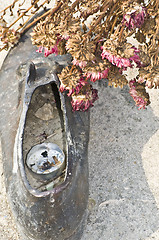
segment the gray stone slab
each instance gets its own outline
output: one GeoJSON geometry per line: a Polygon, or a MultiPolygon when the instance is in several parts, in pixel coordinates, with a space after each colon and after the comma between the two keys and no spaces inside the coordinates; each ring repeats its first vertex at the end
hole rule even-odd
{"type": "Polygon", "coordinates": [[[89,173],[90,191],[89,208],[86,229],[82,239],[83,240],[142,240],[149,236],[159,228],[159,212],[153,195],[149,187],[145,174],[141,155],[144,146],[155,132],[158,130],[159,124],[158,118],[154,116],[153,112],[150,106],[143,110],[138,110],[128,92],[128,86],[122,89],[118,88],[106,87],[106,80],[101,80],[103,82],[95,84],[99,91],[99,99],[91,110],[91,127],[89,147],[89,173]]]}

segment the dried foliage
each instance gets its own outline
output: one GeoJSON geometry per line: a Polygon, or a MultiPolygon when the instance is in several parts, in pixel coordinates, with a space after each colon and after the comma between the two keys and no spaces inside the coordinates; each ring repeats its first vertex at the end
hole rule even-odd
{"type": "Polygon", "coordinates": [[[82,78],[82,73],[79,68],[73,65],[71,66],[73,67],[69,66],[63,69],[61,73],[59,74],[59,78],[61,82],[61,84],[60,88],[61,92],[62,92],[66,90],[70,91],[69,92],[68,94],[70,97],[72,93],[76,92],[76,94],[78,94],[82,86],[84,86],[86,83],[83,77],[82,78]]]}
{"type": "Polygon", "coordinates": [[[120,69],[119,71],[119,68],[115,66],[112,66],[111,70],[109,71],[108,78],[108,85],[110,86],[123,88],[124,86],[128,84],[128,82],[125,76],[123,75],[122,74],[120,69]]]}
{"type": "Polygon", "coordinates": [[[139,109],[143,108],[144,110],[146,106],[150,103],[149,101],[149,97],[148,93],[146,93],[145,87],[145,83],[142,83],[136,82],[135,78],[134,80],[129,81],[130,90],[129,92],[130,94],[133,98],[136,104],[139,108],[139,109]]]}
{"type": "Polygon", "coordinates": [[[91,38],[87,37],[83,42],[82,32],[81,34],[71,36],[68,40],[66,44],[66,48],[69,53],[79,62],[84,62],[91,61],[95,59],[95,55],[94,54],[96,46],[94,42],[89,39],[91,38]]]}
{"type": "MultiPolygon", "coordinates": [[[[37,46],[40,53],[44,50],[45,57],[51,54],[64,54],[68,53],[72,55],[72,61],[71,65],[64,68],[58,76],[61,83],[60,91],[67,91],[69,96],[72,98],[71,102],[74,110],[80,110],[84,111],[88,109],[98,97],[96,89],[93,89],[90,83],[104,78],[108,78],[108,85],[116,87],[122,87],[128,84],[130,88],[130,93],[139,108],[145,108],[149,103],[149,97],[146,91],[146,87],[151,88],[159,88],[159,0],[153,0],[146,1],[142,0],[92,0],[77,0],[73,1],[69,0],[61,1],[57,0],[55,7],[47,11],[40,17],[36,19],[33,23],[37,22],[31,34],[32,43],[37,46]],[[138,68],[139,75],[134,79],[128,82],[125,71],[129,68],[138,68]],[[133,40],[130,44],[129,38],[137,40],[138,44],[134,45],[133,40]]],[[[0,13],[0,37],[3,44],[1,51],[15,45],[23,32],[32,24],[26,25],[30,19],[41,8],[45,9],[46,5],[51,1],[45,1],[41,4],[39,0],[31,0],[29,9],[24,9],[23,5],[25,1],[16,0],[0,13]],[[8,25],[5,19],[5,15],[8,10],[12,16],[16,4],[20,4],[17,13],[17,18],[12,24],[8,25]],[[16,28],[12,28],[22,18],[27,16],[27,20],[16,28]]]]}

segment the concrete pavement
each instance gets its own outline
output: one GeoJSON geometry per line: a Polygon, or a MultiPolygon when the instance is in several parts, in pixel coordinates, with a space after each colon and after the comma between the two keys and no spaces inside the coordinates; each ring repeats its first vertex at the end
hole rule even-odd
{"type": "MultiPolygon", "coordinates": [[[[159,146],[159,90],[149,90],[151,97],[151,103],[146,110],[138,110],[128,92],[127,86],[124,89],[107,87],[107,81],[103,80],[93,85],[99,90],[99,99],[91,110],[91,121],[89,151],[89,173],[90,192],[86,228],[82,240],[159,240],[159,146]]],[[[2,162],[0,158],[0,240],[24,240],[19,239],[14,222],[6,198],[3,175],[2,162]]],[[[5,51],[0,54],[0,61],[3,62],[5,51]]],[[[12,2],[8,0],[5,5],[12,2]]]]}

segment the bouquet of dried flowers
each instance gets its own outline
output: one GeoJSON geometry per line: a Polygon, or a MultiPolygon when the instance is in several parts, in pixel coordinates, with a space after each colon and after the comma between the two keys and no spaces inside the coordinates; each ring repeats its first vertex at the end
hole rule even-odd
{"type": "Polygon", "coordinates": [[[75,0],[56,0],[55,7],[46,11],[46,6],[52,0],[45,0],[43,3],[38,0],[31,0],[29,9],[22,8],[25,0],[21,4],[19,0],[15,0],[12,4],[0,12],[0,39],[3,44],[0,50],[6,49],[15,45],[25,30],[33,24],[37,23],[31,34],[32,44],[37,45],[39,54],[43,52],[45,57],[51,54],[64,54],[69,53],[72,57],[72,62],[58,74],[59,79],[61,83],[60,92],[66,91],[71,100],[73,111],[80,110],[84,111],[91,107],[98,97],[97,90],[92,88],[93,82],[98,81],[104,78],[110,86],[119,87],[126,85],[130,87],[130,93],[139,108],[144,108],[150,103],[148,94],[146,88],[159,88],[159,0],[75,0]],[[5,17],[6,12],[10,11],[11,15],[16,4],[19,4],[16,20],[8,26],[5,17]],[[127,76],[127,70],[137,68],[137,76],[128,81],[127,76]],[[44,14],[37,18],[30,24],[26,25],[29,21],[42,7],[44,10],[44,14]],[[11,28],[22,18],[23,22],[19,24],[17,28],[11,28]]]}

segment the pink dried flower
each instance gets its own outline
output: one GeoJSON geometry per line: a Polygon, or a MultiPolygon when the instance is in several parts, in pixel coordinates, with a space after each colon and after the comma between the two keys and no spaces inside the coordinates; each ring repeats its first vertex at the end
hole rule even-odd
{"type": "Polygon", "coordinates": [[[66,91],[65,85],[62,83],[61,82],[59,90],[61,93],[65,91],[66,91]]]}
{"type": "Polygon", "coordinates": [[[63,34],[61,38],[65,40],[67,40],[71,37],[69,35],[65,34],[63,34]]]}
{"type": "Polygon", "coordinates": [[[111,62],[111,63],[119,68],[127,69],[125,68],[130,67],[132,67],[132,61],[134,61],[137,65],[137,67],[141,67],[142,66],[139,55],[137,54],[141,51],[134,47],[131,48],[134,49],[134,55],[128,58],[125,58],[118,56],[113,55],[111,52],[106,50],[102,47],[100,48],[103,50],[101,55],[103,60],[105,57],[107,60],[111,62]]]}
{"type": "Polygon", "coordinates": [[[133,50],[134,48],[134,56],[133,56],[129,58],[130,60],[135,62],[137,64],[137,68],[138,66],[139,68],[143,66],[142,65],[140,58],[138,54],[140,53],[140,50],[135,47],[132,47],[133,50]]]}
{"type": "Polygon", "coordinates": [[[82,78],[79,80],[79,84],[78,82],[75,89],[76,94],[80,94],[79,93],[83,86],[85,86],[87,83],[85,79],[86,78],[82,78]]]}
{"type": "Polygon", "coordinates": [[[81,67],[79,68],[84,68],[87,64],[87,62],[85,61],[78,61],[75,57],[72,62],[74,66],[75,65],[81,67]]]}
{"type": "Polygon", "coordinates": [[[54,47],[49,50],[46,48],[45,47],[44,54],[45,58],[46,57],[50,55],[51,54],[59,55],[58,54],[58,49],[56,44],[54,47]]]}
{"type": "Polygon", "coordinates": [[[70,96],[74,93],[77,94],[79,93],[83,86],[85,86],[87,83],[84,78],[82,78],[77,81],[79,82],[77,82],[75,87],[73,88],[69,88],[69,86],[65,86],[61,81],[60,89],[59,87],[60,92],[63,92],[68,90],[69,91],[67,95],[70,96]]]}
{"type": "Polygon", "coordinates": [[[150,89],[154,87],[153,82],[154,81],[148,81],[147,79],[146,83],[146,87],[150,88],[150,89]]]}
{"type": "Polygon", "coordinates": [[[84,78],[80,78],[82,79],[79,79],[79,81],[76,85],[74,89],[69,89],[69,93],[66,95],[71,96],[74,92],[75,94],[79,94],[79,93],[83,86],[85,86],[87,83],[84,78]]]}
{"type": "Polygon", "coordinates": [[[129,58],[130,60],[135,62],[137,65],[137,67],[141,67],[142,66],[140,58],[136,53],[135,55],[129,58]]]}
{"type": "Polygon", "coordinates": [[[109,70],[109,68],[105,69],[104,71],[100,72],[87,72],[83,75],[88,79],[90,78],[91,81],[94,82],[103,78],[107,78],[109,70]]]}
{"type": "Polygon", "coordinates": [[[130,59],[124,58],[123,58],[119,56],[112,55],[109,51],[104,50],[104,48],[102,46],[101,49],[103,50],[101,55],[103,60],[105,58],[112,63],[114,65],[115,65],[120,68],[131,67],[131,63],[130,59]]]}
{"type": "Polygon", "coordinates": [[[35,50],[37,51],[35,52],[42,53],[43,49],[43,47],[41,46],[37,48],[39,49],[35,50]]]}
{"type": "Polygon", "coordinates": [[[59,49],[58,51],[58,46],[59,42],[63,39],[58,38],[55,45],[51,48],[49,49],[46,47],[40,46],[37,51],[37,52],[42,53],[42,52],[44,48],[44,56],[47,57],[51,54],[53,54],[58,55],[59,49]]]}
{"type": "Polygon", "coordinates": [[[138,83],[142,84],[143,82],[144,84],[145,80],[143,77],[139,77],[138,79],[138,83]]]}
{"type": "Polygon", "coordinates": [[[56,44],[54,47],[52,47],[49,51],[48,48],[40,46],[38,49],[38,50],[35,51],[41,53],[42,53],[42,52],[44,48],[44,56],[47,57],[51,54],[56,54],[57,56],[58,52],[58,49],[56,44]]]}
{"type": "Polygon", "coordinates": [[[125,14],[123,17],[122,23],[126,25],[127,26],[129,30],[131,30],[135,28],[139,28],[143,25],[144,21],[147,16],[147,12],[145,8],[144,7],[140,7],[139,10],[133,12],[129,14],[130,13],[125,14]]]}
{"type": "Polygon", "coordinates": [[[136,104],[139,108],[137,109],[141,109],[141,108],[145,109],[145,108],[149,103],[149,99],[147,98],[148,94],[144,91],[142,90],[145,90],[145,86],[137,83],[135,79],[133,81],[132,79],[129,83],[130,90],[129,91],[130,94],[133,98],[136,103],[136,104]],[[140,85],[140,89],[139,87],[140,85]]]}
{"type": "Polygon", "coordinates": [[[98,99],[98,92],[97,90],[92,88],[91,85],[87,85],[88,87],[88,88],[86,87],[87,90],[84,91],[80,94],[76,95],[74,94],[72,95],[72,99],[71,103],[73,108],[73,111],[86,111],[91,107],[92,107],[94,102],[98,99]]]}

